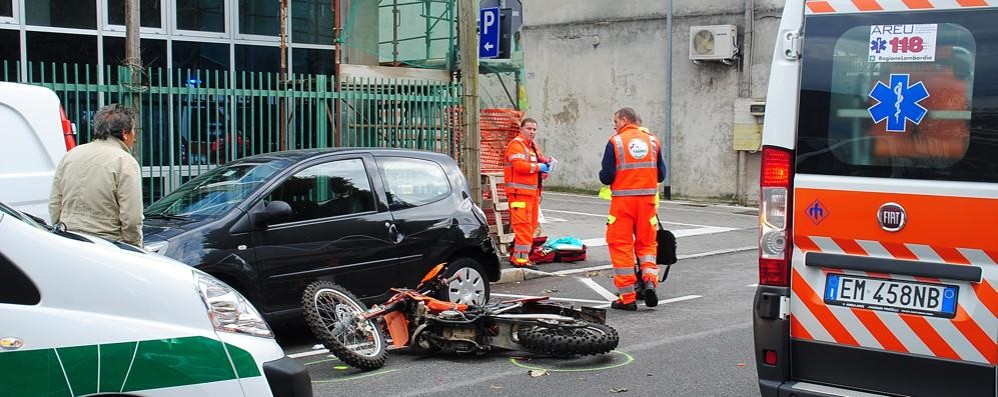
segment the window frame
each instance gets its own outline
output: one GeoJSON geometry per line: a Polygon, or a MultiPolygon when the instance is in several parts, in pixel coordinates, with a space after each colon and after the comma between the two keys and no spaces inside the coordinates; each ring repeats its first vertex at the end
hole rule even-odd
{"type": "MultiPolygon", "coordinates": [[[[178,5],[177,0],[168,0],[168,6],[163,9],[168,9],[169,33],[174,36],[186,38],[203,38],[226,39],[232,39],[232,7],[229,6],[231,2],[230,0],[222,0],[223,10],[223,32],[215,32],[181,29],[179,26],[178,5]]],[[[231,68],[231,60],[230,62],[230,70],[231,68]]],[[[226,43],[231,44],[231,42],[226,43]]]]}
{"type": "Polygon", "coordinates": [[[0,24],[7,25],[20,25],[21,18],[20,7],[21,0],[0,0],[1,1],[10,1],[12,5],[12,14],[10,17],[4,16],[0,16],[0,24]]]}
{"type": "MultiPolygon", "coordinates": [[[[247,33],[242,33],[240,30],[239,18],[241,9],[240,0],[226,0],[231,2],[234,7],[233,17],[234,35],[235,39],[263,42],[268,43],[280,43],[280,29],[278,26],[278,31],[276,36],[271,36],[247,33]]],[[[280,11],[278,11],[278,25],[280,21],[280,11]]],[[[290,25],[286,26],[290,29],[290,25]]]]}
{"type": "MultiPolygon", "coordinates": [[[[160,0],[160,28],[148,27],[142,27],[140,21],[140,34],[153,34],[166,35],[168,30],[168,23],[167,12],[171,5],[176,3],[174,1],[166,0],[160,0]]],[[[101,14],[101,27],[104,32],[126,32],[126,25],[111,24],[109,16],[109,0],[101,0],[101,6],[103,10],[101,14]]]]}

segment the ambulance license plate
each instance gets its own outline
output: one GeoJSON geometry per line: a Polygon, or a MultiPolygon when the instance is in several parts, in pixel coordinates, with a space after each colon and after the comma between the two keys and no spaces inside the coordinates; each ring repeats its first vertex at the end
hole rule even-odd
{"type": "Polygon", "coordinates": [[[945,284],[935,284],[902,280],[896,280],[836,274],[827,274],[823,301],[827,304],[899,313],[903,313],[946,318],[954,318],[957,306],[958,286],[945,284]]]}

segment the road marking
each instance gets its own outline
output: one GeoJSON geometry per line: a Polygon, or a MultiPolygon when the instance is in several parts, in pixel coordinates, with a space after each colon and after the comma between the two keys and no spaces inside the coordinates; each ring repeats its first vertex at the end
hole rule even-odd
{"type": "MultiPolygon", "coordinates": [[[[579,299],[571,298],[548,297],[550,300],[572,302],[586,303],[599,304],[603,304],[607,301],[595,300],[579,299]]],[[[491,293],[490,296],[509,298],[530,298],[541,297],[543,296],[520,295],[511,294],[495,293],[491,293]]]]}
{"type": "Polygon", "coordinates": [[[541,220],[540,219],[538,223],[544,224],[545,223],[565,222],[568,220],[563,218],[550,217],[546,217],[541,220]]]}
{"type": "Polygon", "coordinates": [[[311,356],[329,353],[330,350],[323,348],[315,350],[301,353],[288,354],[288,357],[293,358],[298,358],[311,356]]]}
{"type": "MultiPolygon", "coordinates": [[[[662,300],[659,301],[659,305],[678,302],[700,298],[704,296],[696,295],[687,295],[685,296],[681,296],[679,297],[662,300]]],[[[604,304],[606,305],[597,306],[596,308],[608,308],[611,304],[604,304]]]]}
{"type": "MultiPolygon", "coordinates": [[[[747,247],[742,247],[712,251],[687,255],[681,255],[676,258],[680,260],[685,259],[691,259],[709,256],[740,252],[752,250],[756,250],[758,246],[745,246],[747,247]]],[[[550,274],[562,276],[580,273],[610,269],[612,268],[612,264],[610,265],[604,265],[585,268],[574,269],[551,272],[550,274]]]]}
{"type": "MultiPolygon", "coordinates": [[[[672,231],[676,238],[722,233],[737,230],[736,228],[720,227],[707,226],[699,228],[674,230],[672,231]]],[[[599,238],[595,238],[582,240],[582,243],[589,247],[596,247],[607,246],[604,236],[599,238]]]]}
{"type": "MultiPolygon", "coordinates": [[[[570,211],[548,209],[542,208],[541,211],[546,212],[551,212],[586,216],[603,218],[606,219],[608,214],[598,214],[570,211]]],[[[663,221],[662,223],[666,224],[682,226],[687,226],[699,228],[715,228],[715,226],[674,222],[663,221]]],[[[735,228],[724,228],[727,229],[735,230],[735,228]]],[[[753,230],[758,227],[752,227],[753,230]]]]}
{"type": "Polygon", "coordinates": [[[576,278],[581,282],[586,285],[605,298],[609,301],[613,301],[617,299],[617,295],[614,294],[603,287],[590,278],[576,278]]]}
{"type": "Polygon", "coordinates": [[[757,283],[753,283],[755,284],[750,284],[746,286],[748,287],[754,288],[758,287],[759,284],[757,283]]]}

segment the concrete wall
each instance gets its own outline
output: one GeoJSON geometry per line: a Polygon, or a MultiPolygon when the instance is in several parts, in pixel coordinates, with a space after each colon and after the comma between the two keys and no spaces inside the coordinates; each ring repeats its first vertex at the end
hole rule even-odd
{"type": "MultiPolygon", "coordinates": [[[[600,0],[524,0],[524,22],[521,32],[526,74],[526,87],[529,104],[528,115],[541,121],[537,140],[543,149],[560,160],[560,170],[549,179],[549,185],[596,190],[600,184],[597,175],[606,140],[613,134],[612,111],[624,106],[634,107],[650,129],[661,137],[665,136],[668,35],[666,28],[667,0],[631,0],[616,2],[600,0]]],[[[738,26],[739,46],[744,48],[745,0],[674,0],[672,51],[671,189],[675,196],[695,198],[734,198],[737,190],[737,153],[733,148],[734,106],[742,76],[742,64],[726,65],[711,62],[695,65],[688,59],[689,26],[729,24],[738,26]]],[[[755,0],[754,33],[750,67],[751,83],[743,86],[742,96],[760,98],[765,97],[769,69],[782,2],[775,0],[755,0]]],[[[752,202],[757,201],[759,153],[749,153],[746,170],[748,191],[744,195],[752,202]]]]}

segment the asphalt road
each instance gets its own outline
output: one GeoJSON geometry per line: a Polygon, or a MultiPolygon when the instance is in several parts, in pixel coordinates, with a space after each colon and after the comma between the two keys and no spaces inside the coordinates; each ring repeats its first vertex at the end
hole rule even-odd
{"type": "MultiPolygon", "coordinates": [[[[756,257],[757,221],[756,209],[664,201],[659,213],[665,227],[677,234],[680,259],[660,289],[661,305],[652,309],[641,306],[637,312],[609,311],[607,322],[622,336],[618,349],[609,355],[572,359],[555,359],[514,352],[484,354],[439,354],[418,357],[403,350],[390,351],[387,365],[378,371],[363,372],[347,367],[323,350],[308,334],[297,328],[278,328],[279,339],[286,351],[309,368],[316,396],[375,396],[458,395],[481,396],[599,396],[614,395],[637,396],[759,396],[752,349],[751,305],[757,279],[756,257]],[[546,369],[544,376],[531,376],[531,369],[546,369]]],[[[608,253],[603,238],[608,202],[592,197],[547,192],[542,203],[543,232],[551,238],[574,236],[587,242],[588,260],[569,264],[557,263],[538,265],[548,276],[492,286],[493,299],[545,295],[569,305],[606,306],[614,294],[608,253]]]]}

